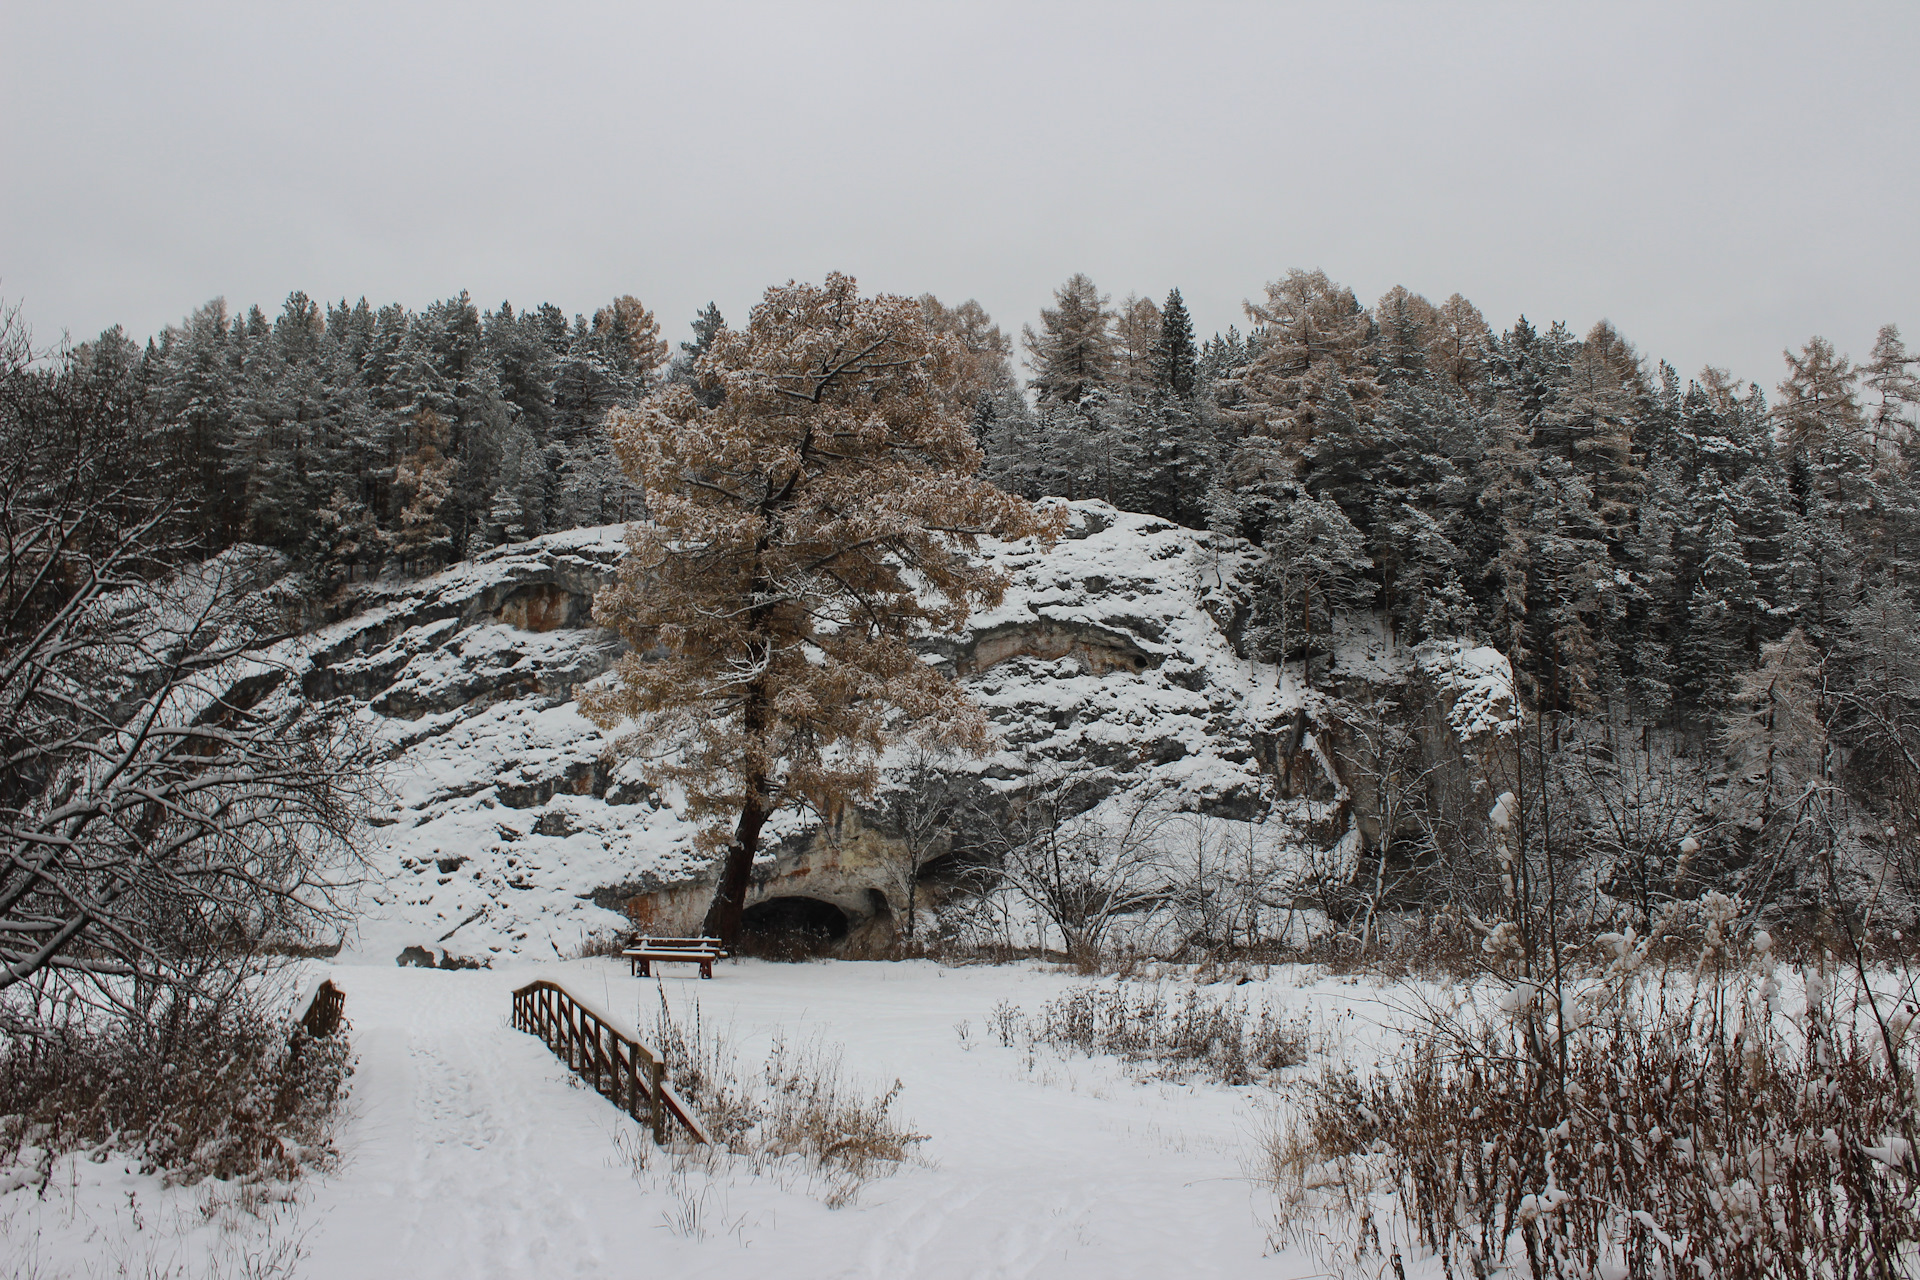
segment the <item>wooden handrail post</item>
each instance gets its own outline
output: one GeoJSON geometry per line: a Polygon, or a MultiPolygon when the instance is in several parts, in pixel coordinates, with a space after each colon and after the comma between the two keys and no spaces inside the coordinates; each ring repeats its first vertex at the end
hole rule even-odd
{"type": "Polygon", "coordinates": [[[667,1115],[663,1085],[664,1077],[664,1062],[656,1055],[652,1060],[650,1070],[650,1099],[653,1134],[656,1145],[664,1145],[666,1141],[666,1127],[667,1115]]]}

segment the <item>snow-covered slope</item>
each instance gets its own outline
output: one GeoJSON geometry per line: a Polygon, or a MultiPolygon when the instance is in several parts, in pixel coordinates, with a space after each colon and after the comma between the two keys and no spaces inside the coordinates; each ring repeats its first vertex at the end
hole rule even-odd
{"type": "MultiPolygon", "coordinates": [[[[610,579],[623,542],[614,527],[571,531],[500,550],[417,583],[365,591],[357,612],[269,653],[264,664],[285,673],[274,695],[349,705],[381,761],[389,796],[375,817],[359,928],[347,952],[389,963],[403,954],[432,963],[488,964],[499,957],[569,954],[592,935],[626,925],[620,908],[636,895],[686,886],[707,871],[688,827],[635,763],[609,763],[606,737],[577,711],[574,690],[607,670],[621,642],[590,623],[591,592],[610,579]]],[[[983,552],[1011,581],[1002,605],[975,615],[965,636],[928,642],[988,710],[1002,738],[996,755],[961,765],[987,792],[1011,792],[1040,769],[1101,770],[1107,791],[1156,793],[1179,807],[1269,823],[1328,818],[1345,801],[1308,711],[1316,703],[1278,670],[1235,651],[1256,552],[1244,545],[1094,502],[1072,503],[1068,536],[1049,549],[1027,541],[992,544],[983,552]]],[[[1484,670],[1488,652],[1454,648],[1421,656],[1437,684],[1456,683],[1464,731],[1501,712],[1484,670]]],[[[768,874],[838,873],[862,885],[855,855],[836,846],[825,854],[795,818],[770,832],[784,860],[768,874]]],[[[1382,655],[1377,644],[1349,646],[1355,667],[1414,670],[1412,656],[1382,655]]]]}

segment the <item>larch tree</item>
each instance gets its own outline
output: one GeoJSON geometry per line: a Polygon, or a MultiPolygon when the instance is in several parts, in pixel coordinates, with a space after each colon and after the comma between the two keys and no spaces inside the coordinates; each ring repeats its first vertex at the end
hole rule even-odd
{"type": "Polygon", "coordinates": [[[1379,390],[1367,353],[1373,334],[1372,318],[1346,287],[1335,284],[1322,272],[1291,271],[1284,279],[1268,284],[1265,303],[1247,302],[1246,312],[1255,325],[1258,349],[1238,381],[1244,400],[1238,414],[1252,432],[1280,440],[1298,457],[1311,452],[1330,412],[1325,393],[1336,386],[1357,413],[1367,413],[1379,390]]]}
{"type": "Polygon", "coordinates": [[[1797,459],[1860,449],[1865,426],[1857,394],[1858,375],[1846,357],[1839,355],[1827,340],[1817,336],[1810,339],[1797,357],[1792,351],[1783,352],[1790,374],[1779,386],[1780,398],[1773,409],[1780,439],[1790,458],[1797,459]]]}
{"type": "Polygon", "coordinates": [[[1429,350],[1434,369],[1462,390],[1477,389],[1484,372],[1486,350],[1493,336],[1481,312],[1462,295],[1455,293],[1439,306],[1429,350]]]}
{"type": "Polygon", "coordinates": [[[1116,311],[1114,322],[1115,381],[1123,392],[1136,401],[1144,401],[1158,380],[1157,349],[1163,326],[1161,309],[1149,298],[1130,295],[1116,311]]]}
{"type": "Polygon", "coordinates": [[[930,331],[951,336],[958,341],[964,354],[959,386],[971,406],[980,394],[998,395],[1016,388],[1010,359],[1011,342],[980,304],[971,298],[955,307],[948,307],[930,292],[918,297],[923,320],[930,331]]]}
{"type": "Polygon", "coordinates": [[[998,602],[1006,580],[968,557],[982,535],[1057,537],[1062,521],[978,479],[982,456],[968,422],[968,353],[957,337],[929,329],[920,302],[899,296],[859,297],[853,279],[835,273],[821,287],[791,283],[769,289],[743,331],[719,330],[696,365],[698,383],[720,395],[710,406],[685,384],[667,384],[633,408],[609,415],[614,444],[626,472],[644,489],[651,520],[630,525],[618,580],[595,597],[595,621],[619,630],[631,646],[607,681],[582,697],[585,712],[604,727],[626,726],[616,749],[644,755],[658,778],[678,784],[708,846],[725,851],[704,931],[730,943],[739,935],[750,870],[769,817],[795,807],[826,818],[875,789],[880,751],[902,736],[978,753],[990,741],[986,719],[958,685],[920,655],[915,640],[961,627],[973,606],[998,602]]]}
{"type": "Polygon", "coordinates": [[[1077,273],[1055,291],[1056,307],[1042,309],[1040,331],[1025,325],[1023,335],[1035,386],[1041,399],[1076,404],[1108,380],[1115,359],[1112,315],[1106,298],[1086,275],[1077,273]]]}
{"type": "Polygon", "coordinates": [[[1860,370],[1866,388],[1873,398],[1868,414],[1872,456],[1878,464],[1896,456],[1913,439],[1916,408],[1920,408],[1920,378],[1912,371],[1917,362],[1908,352],[1896,325],[1881,326],[1869,360],[1860,370]]]}

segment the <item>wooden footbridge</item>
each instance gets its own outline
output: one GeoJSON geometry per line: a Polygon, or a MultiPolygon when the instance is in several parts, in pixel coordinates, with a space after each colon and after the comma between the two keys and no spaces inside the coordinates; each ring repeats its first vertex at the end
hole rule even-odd
{"type": "Polygon", "coordinates": [[[537,1035],[582,1079],[636,1120],[649,1125],[656,1143],[668,1142],[671,1122],[677,1122],[695,1143],[710,1143],[711,1137],[667,1081],[663,1057],[614,1025],[613,1020],[553,981],[537,980],[513,992],[513,1028],[537,1035]]]}

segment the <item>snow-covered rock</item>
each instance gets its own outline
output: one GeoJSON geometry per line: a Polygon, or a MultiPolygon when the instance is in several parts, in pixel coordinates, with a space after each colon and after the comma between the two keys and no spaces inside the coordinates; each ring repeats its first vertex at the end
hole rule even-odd
{"type": "MultiPolygon", "coordinates": [[[[485,964],[500,956],[570,954],[592,935],[626,926],[630,910],[665,931],[696,924],[710,861],[694,849],[694,833],[636,763],[610,761],[607,737],[577,711],[575,689],[607,671],[622,642],[591,624],[591,594],[611,579],[624,542],[619,527],[574,530],[499,550],[415,583],[362,588],[349,614],[260,656],[273,695],[347,708],[382,761],[388,796],[374,818],[360,926],[347,951],[387,962],[403,954],[426,963],[485,964]]],[[[1338,701],[1236,647],[1258,552],[1244,544],[1096,502],[1071,503],[1068,535],[1049,549],[1028,541],[989,544],[982,554],[1009,576],[1004,602],[973,617],[964,636],[929,639],[928,652],[964,682],[1000,730],[996,753],[951,766],[992,807],[1047,771],[1095,774],[1095,794],[1153,794],[1172,806],[1250,822],[1269,840],[1314,842],[1354,857],[1359,846],[1337,760],[1344,742],[1338,701]]],[[[854,925],[897,907],[895,881],[883,872],[896,844],[874,814],[852,814],[830,833],[788,814],[773,825],[755,897],[806,896],[832,905],[854,925]]],[[[1335,657],[1334,679],[1395,679],[1422,672],[1443,695],[1445,715],[1462,747],[1512,716],[1511,680],[1498,653],[1452,645],[1396,654],[1386,637],[1370,633],[1335,657]]]]}

